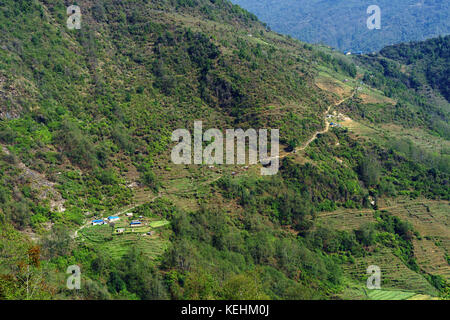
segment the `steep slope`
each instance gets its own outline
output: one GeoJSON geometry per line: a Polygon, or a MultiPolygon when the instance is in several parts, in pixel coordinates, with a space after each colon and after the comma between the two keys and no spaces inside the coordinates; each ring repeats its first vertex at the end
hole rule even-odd
{"type": "MultiPolygon", "coordinates": [[[[266,299],[323,299],[340,297],[348,282],[359,285],[358,278],[366,275],[347,274],[348,265],[380,251],[396,255],[403,268],[419,279],[420,287],[396,288],[432,295],[443,294],[448,286],[440,277],[416,267],[412,244],[418,237],[410,223],[373,210],[376,224],[343,231],[316,225],[318,215],[341,208],[372,209],[371,199],[424,196],[433,201],[449,201],[448,171],[428,163],[418,163],[377,141],[362,140],[347,130],[325,123],[332,112],[355,112],[354,104],[369,110],[370,106],[359,101],[358,84],[363,76],[350,58],[267,31],[255,16],[225,0],[116,1],[78,1],[82,15],[81,29],[69,30],[66,24],[69,2],[10,0],[1,3],[0,98],[0,261],[0,299],[266,299]],[[193,127],[194,120],[202,120],[204,128],[280,128],[283,163],[277,176],[262,177],[257,166],[236,166],[174,165],[170,160],[172,130],[193,127]],[[72,264],[82,267],[82,289],[77,293],[66,288],[65,270],[72,264]],[[120,220],[111,225],[91,226],[90,220],[119,215],[120,220]],[[143,222],[143,229],[128,226],[135,218],[143,222]],[[32,293],[25,289],[29,282],[36,288],[32,293]]],[[[437,131],[432,123],[424,129],[427,133],[437,131]]],[[[411,108],[423,109],[423,105],[411,101],[411,108]]]]}
{"type": "Polygon", "coordinates": [[[430,164],[445,171],[449,169],[449,139],[450,129],[449,125],[450,105],[448,98],[448,77],[450,41],[450,35],[417,43],[403,44],[385,48],[378,54],[354,57],[355,61],[363,74],[362,81],[362,87],[367,86],[375,88],[393,100],[385,102],[369,97],[374,95],[367,92],[361,92],[358,98],[352,101],[348,109],[354,119],[368,120],[391,134],[389,146],[424,164],[430,164]]]}
{"type": "MultiPolygon", "coordinates": [[[[450,36],[446,36],[422,42],[416,43],[401,44],[384,48],[380,53],[383,57],[396,61],[402,65],[406,65],[410,70],[407,71],[411,78],[410,82],[415,88],[423,91],[433,89],[439,93],[450,103],[450,87],[448,74],[450,73],[450,36]]],[[[430,92],[426,92],[431,96],[430,92]]]]}

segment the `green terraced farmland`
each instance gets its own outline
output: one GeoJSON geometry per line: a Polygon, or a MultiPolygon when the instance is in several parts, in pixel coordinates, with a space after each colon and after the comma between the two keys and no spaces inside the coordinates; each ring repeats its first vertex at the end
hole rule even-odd
{"type": "MultiPolygon", "coordinates": [[[[110,253],[113,258],[121,258],[133,246],[141,249],[144,254],[153,260],[162,254],[167,249],[169,242],[168,238],[169,230],[167,230],[157,235],[147,236],[144,234],[153,228],[146,227],[130,229],[122,234],[116,234],[113,236],[111,227],[107,225],[100,226],[90,226],[80,231],[83,241],[90,243],[101,249],[110,253]],[[131,229],[134,232],[130,232],[131,229]]],[[[168,224],[168,221],[155,221],[157,226],[161,227],[168,224]]]]}
{"type": "Polygon", "coordinates": [[[111,227],[108,225],[102,225],[100,226],[91,226],[87,227],[80,231],[80,233],[86,241],[94,243],[102,243],[106,241],[110,236],[111,238],[111,227]]]}
{"type": "Polygon", "coordinates": [[[320,224],[329,228],[341,230],[353,230],[358,228],[366,224],[371,222],[375,222],[373,215],[373,211],[369,209],[341,209],[331,212],[325,212],[319,214],[318,221],[320,224]]]}
{"type": "Polygon", "coordinates": [[[170,222],[166,220],[162,220],[160,221],[154,221],[149,223],[150,227],[154,228],[158,228],[170,224],[170,222]]]}
{"type": "Polygon", "coordinates": [[[385,249],[368,256],[356,259],[355,263],[343,265],[344,273],[348,274],[351,278],[356,279],[358,283],[365,284],[369,275],[366,274],[367,267],[370,265],[376,265],[380,267],[381,271],[381,289],[386,289],[401,290],[408,291],[436,296],[438,291],[421,275],[407,268],[404,263],[387,249],[385,249]]]}
{"type": "Polygon", "coordinates": [[[161,237],[149,236],[143,236],[140,234],[125,234],[113,238],[113,240],[107,242],[101,245],[101,248],[108,251],[115,258],[120,258],[127,253],[130,248],[134,246],[142,250],[143,253],[148,257],[153,260],[159,256],[167,249],[168,245],[168,240],[161,237]]]}
{"type": "Polygon", "coordinates": [[[378,290],[368,290],[368,294],[367,292],[368,297],[372,300],[405,300],[410,298],[416,295],[416,293],[412,292],[403,291],[389,290],[385,290],[382,289],[378,290]]]}

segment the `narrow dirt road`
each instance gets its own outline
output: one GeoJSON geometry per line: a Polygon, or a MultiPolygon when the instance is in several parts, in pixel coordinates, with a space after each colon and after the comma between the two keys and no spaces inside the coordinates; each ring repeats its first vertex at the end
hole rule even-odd
{"type": "MultiPolygon", "coordinates": [[[[326,112],[324,113],[325,129],[315,132],[313,136],[308,140],[304,144],[304,145],[295,149],[296,152],[301,151],[305,149],[317,138],[319,134],[323,134],[329,131],[330,126],[326,118],[327,115],[333,107],[337,107],[346,101],[354,96],[355,92],[350,96],[343,99],[329,106],[326,112]]],[[[144,203],[145,202],[140,202],[133,205],[122,208],[119,212],[114,215],[120,216],[129,211],[144,203]]],[[[90,221],[87,221],[85,224],[75,231],[73,238],[77,237],[79,231],[90,225],[90,221]]],[[[293,151],[278,156],[269,158],[269,160],[279,158],[281,159],[293,153],[293,151]]],[[[213,179],[202,184],[203,185],[207,184],[211,184],[219,179],[223,176],[219,175],[213,179]]],[[[152,202],[158,198],[162,197],[165,193],[160,192],[159,194],[148,201],[148,202],[152,202]]]]}
{"type": "Polygon", "coordinates": [[[336,107],[340,105],[346,101],[354,96],[355,92],[354,91],[351,95],[345,98],[340,100],[334,104],[330,105],[324,114],[325,128],[325,129],[315,132],[314,135],[301,146],[297,148],[293,151],[284,153],[276,157],[270,157],[269,160],[275,159],[277,158],[282,159],[291,154],[305,149],[315,140],[316,140],[319,134],[323,134],[329,131],[330,124],[328,122],[326,117],[327,115],[333,107],[336,107]]]}
{"type": "MultiPolygon", "coordinates": [[[[114,215],[119,217],[129,211],[131,210],[146,202],[140,202],[129,206],[127,206],[122,208],[116,213],[114,215]]],[[[91,222],[89,218],[88,221],[75,231],[75,232],[72,237],[74,239],[78,236],[78,232],[85,228],[85,227],[89,226],[91,222]]],[[[161,193],[156,196],[150,199],[149,202],[152,202],[163,195],[162,193],[161,193]]]]}
{"type": "Polygon", "coordinates": [[[325,113],[324,117],[325,125],[325,129],[323,130],[318,131],[301,147],[294,149],[297,151],[301,151],[305,149],[315,140],[316,140],[319,134],[323,134],[329,131],[330,124],[329,123],[326,118],[327,115],[330,111],[332,107],[336,107],[340,105],[346,101],[348,99],[353,96],[352,94],[352,96],[345,98],[337,102],[333,105],[330,105],[325,113]]]}

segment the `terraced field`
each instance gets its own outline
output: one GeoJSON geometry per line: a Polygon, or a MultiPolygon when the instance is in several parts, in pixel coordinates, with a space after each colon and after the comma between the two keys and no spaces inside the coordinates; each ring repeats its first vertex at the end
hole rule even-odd
{"type": "Polygon", "coordinates": [[[428,295],[418,294],[414,296],[411,296],[413,297],[406,299],[409,300],[439,300],[439,298],[437,297],[432,297],[428,295]]]}
{"type": "Polygon", "coordinates": [[[360,284],[350,283],[346,289],[338,296],[342,299],[347,300],[438,300],[440,298],[426,294],[419,294],[413,291],[384,289],[376,289],[370,290],[365,287],[365,285],[360,284]]]}
{"type": "Polygon", "coordinates": [[[379,252],[373,253],[372,255],[356,259],[355,263],[343,265],[344,272],[347,274],[359,283],[365,284],[369,275],[366,274],[367,267],[370,265],[376,265],[380,267],[381,271],[381,289],[394,289],[436,296],[439,294],[434,287],[421,275],[407,268],[402,261],[387,249],[384,249],[379,252]]]}
{"type": "MultiPolygon", "coordinates": [[[[152,260],[154,260],[161,256],[168,247],[169,243],[170,230],[164,228],[158,229],[156,233],[151,236],[143,235],[143,232],[130,233],[118,235],[112,235],[111,227],[107,225],[98,226],[88,227],[79,232],[81,236],[80,241],[90,242],[102,250],[110,253],[113,258],[120,258],[127,253],[130,248],[134,246],[142,250],[145,255],[152,260]]],[[[161,221],[155,221],[160,224],[161,224],[161,221]]]]}
{"type": "Polygon", "coordinates": [[[168,238],[163,237],[158,235],[152,236],[143,236],[140,234],[125,234],[123,235],[114,237],[112,241],[104,243],[101,247],[110,252],[112,256],[116,258],[120,258],[128,252],[129,248],[134,246],[142,250],[145,255],[152,260],[154,260],[161,256],[167,248],[169,244],[168,238]]]}
{"type": "Polygon", "coordinates": [[[417,295],[416,293],[412,292],[405,291],[389,290],[367,290],[367,294],[370,300],[404,300],[409,299],[417,295]]]}
{"type": "MultiPolygon", "coordinates": [[[[410,222],[419,233],[421,237],[413,240],[414,252],[418,265],[425,271],[432,274],[443,276],[445,279],[450,280],[450,267],[444,256],[450,252],[450,218],[448,214],[450,211],[450,207],[447,201],[436,201],[425,199],[398,199],[395,201],[389,200],[385,200],[379,203],[381,210],[386,210],[392,214],[410,222]]],[[[374,210],[368,209],[342,209],[331,212],[321,213],[318,218],[318,225],[322,225],[333,229],[350,231],[357,229],[366,223],[375,222],[373,216],[374,210]]]]}
{"type": "Polygon", "coordinates": [[[153,221],[149,223],[150,227],[154,228],[158,228],[170,224],[170,222],[166,220],[161,220],[159,221],[153,221]]]}
{"type": "Polygon", "coordinates": [[[414,247],[414,253],[417,259],[417,263],[421,266],[423,270],[429,273],[443,276],[445,279],[450,280],[450,267],[445,258],[445,254],[443,248],[436,245],[436,241],[424,239],[413,241],[414,247]]]}
{"type": "Polygon", "coordinates": [[[330,75],[331,71],[327,69],[323,69],[316,78],[315,82],[318,87],[329,92],[332,92],[336,94],[340,97],[342,97],[350,95],[355,83],[353,81],[349,83],[344,83],[342,78],[341,80],[337,79],[336,74],[330,75]]]}
{"type": "Polygon", "coordinates": [[[445,258],[445,254],[450,252],[450,219],[449,215],[450,209],[448,202],[442,201],[434,201],[421,199],[407,202],[400,205],[395,205],[387,209],[393,214],[411,223],[421,236],[421,240],[413,240],[414,248],[414,252],[420,267],[426,271],[431,273],[440,275],[450,281],[450,267],[445,258]]]}
{"type": "Polygon", "coordinates": [[[450,218],[449,214],[450,210],[450,204],[446,201],[435,201],[423,199],[410,201],[406,203],[384,208],[393,214],[403,219],[410,221],[422,236],[435,236],[444,240],[450,239],[450,218]]]}
{"type": "Polygon", "coordinates": [[[332,212],[326,212],[319,214],[318,219],[318,225],[322,225],[332,229],[342,230],[346,230],[348,231],[357,229],[363,225],[371,222],[375,222],[373,215],[374,210],[366,209],[348,209],[342,208],[332,212]]]}

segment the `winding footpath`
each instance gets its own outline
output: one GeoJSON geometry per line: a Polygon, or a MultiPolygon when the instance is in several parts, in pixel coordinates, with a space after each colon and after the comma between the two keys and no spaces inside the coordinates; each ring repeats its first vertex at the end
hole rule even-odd
{"type": "MultiPolygon", "coordinates": [[[[330,125],[326,117],[329,113],[332,108],[340,105],[346,101],[354,96],[355,92],[354,91],[351,95],[339,101],[334,104],[330,105],[324,114],[325,128],[322,130],[316,131],[312,137],[304,143],[304,145],[282,155],[277,155],[279,156],[269,158],[269,160],[278,158],[282,159],[291,154],[300,151],[305,150],[312,142],[316,140],[319,135],[329,132],[330,125]]],[[[144,203],[145,202],[140,202],[133,205],[125,207],[115,214],[116,216],[120,216],[133,209],[144,203]]],[[[86,223],[76,230],[72,238],[76,238],[78,236],[78,232],[90,225],[90,218],[86,223]]],[[[202,184],[203,185],[207,184],[211,184],[220,179],[223,175],[219,175],[219,176],[202,184]]],[[[150,199],[149,202],[152,202],[161,197],[167,193],[160,192],[158,195],[150,199]]]]}
{"type": "MultiPolygon", "coordinates": [[[[119,210],[120,211],[114,214],[114,215],[119,217],[129,211],[131,210],[146,202],[140,202],[130,206],[130,205],[123,208],[119,210]]],[[[78,236],[78,232],[90,225],[91,221],[90,220],[92,219],[88,219],[88,221],[75,231],[72,237],[74,239],[78,236]]],[[[151,198],[149,202],[152,202],[163,195],[162,193],[161,193],[156,196],[152,198],[151,198]]]]}
{"type": "Polygon", "coordinates": [[[269,160],[278,158],[282,159],[291,154],[294,153],[305,150],[312,142],[316,140],[319,135],[322,134],[326,133],[329,131],[330,125],[328,121],[327,120],[327,116],[332,108],[340,105],[355,95],[356,91],[354,91],[351,95],[341,100],[340,100],[334,104],[330,105],[324,114],[325,128],[325,129],[317,131],[314,134],[311,138],[304,143],[304,145],[297,148],[290,152],[274,157],[269,158],[269,160]]]}
{"type": "Polygon", "coordinates": [[[326,117],[329,113],[332,107],[336,107],[340,105],[350,98],[353,97],[353,93],[351,96],[343,99],[337,102],[333,105],[330,105],[325,113],[324,117],[325,123],[325,129],[323,130],[318,131],[301,147],[295,149],[297,152],[306,149],[311,143],[317,139],[318,135],[323,134],[328,132],[329,130],[330,125],[326,117]]]}

